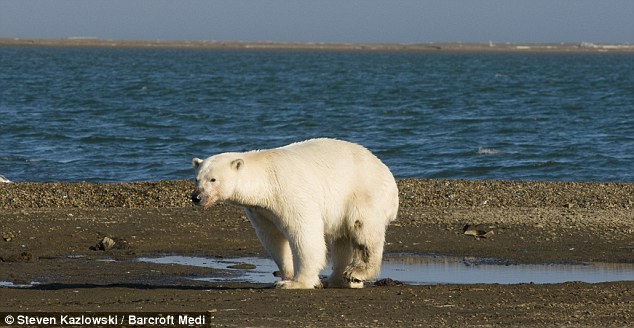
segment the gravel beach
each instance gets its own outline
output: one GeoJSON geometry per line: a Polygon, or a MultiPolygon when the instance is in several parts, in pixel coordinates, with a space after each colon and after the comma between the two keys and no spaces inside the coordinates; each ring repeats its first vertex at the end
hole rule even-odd
{"type": "MultiPolygon", "coordinates": [[[[488,326],[492,325],[549,327],[554,326],[585,326],[626,327],[634,323],[634,280],[590,284],[578,282],[554,284],[495,284],[368,286],[361,290],[336,290],[290,291],[271,289],[269,284],[254,284],[238,282],[208,282],[190,279],[222,273],[208,268],[139,262],[138,257],[170,254],[222,258],[266,255],[240,208],[222,204],[206,210],[192,206],[189,198],[193,181],[158,181],[109,184],[75,183],[0,183],[0,281],[7,285],[31,285],[25,288],[0,287],[0,311],[202,311],[211,313],[213,326],[251,326],[264,327],[293,326],[488,326]],[[101,244],[106,236],[113,241],[113,246],[105,247],[101,244]]],[[[434,254],[459,257],[496,259],[505,263],[634,263],[634,183],[597,183],[437,180],[407,179],[399,181],[401,206],[398,219],[387,230],[386,253],[434,254]],[[465,234],[467,226],[488,235],[465,234]]]]}

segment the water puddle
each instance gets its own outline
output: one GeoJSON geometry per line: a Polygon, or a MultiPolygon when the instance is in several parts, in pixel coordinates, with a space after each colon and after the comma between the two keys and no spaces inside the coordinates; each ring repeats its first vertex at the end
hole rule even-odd
{"type": "MultiPolygon", "coordinates": [[[[615,281],[634,280],[634,264],[594,263],[572,264],[509,264],[493,259],[469,258],[468,259],[438,256],[427,256],[407,254],[385,254],[379,279],[388,278],[413,285],[444,284],[508,284],[529,283],[544,284],[577,281],[592,283],[615,281]]],[[[214,282],[230,282],[273,283],[278,279],[272,275],[278,268],[271,259],[255,257],[231,258],[214,258],[175,256],[165,256],[157,258],[139,258],[139,261],[150,263],[184,265],[210,268],[223,270],[222,275],[195,279],[196,280],[214,282]]],[[[327,276],[331,270],[323,270],[322,275],[327,276]]]]}
{"type": "Polygon", "coordinates": [[[192,266],[203,267],[223,270],[222,274],[216,277],[194,278],[194,280],[213,282],[240,282],[263,283],[272,283],[277,280],[272,273],[278,270],[277,266],[273,260],[266,258],[252,257],[230,258],[212,258],[198,257],[176,256],[165,256],[157,258],[139,258],[138,261],[159,264],[172,264],[192,266]]]}
{"type": "Polygon", "coordinates": [[[22,283],[18,283],[7,281],[0,281],[0,287],[17,288],[27,288],[32,287],[39,284],[39,282],[22,283]]]}

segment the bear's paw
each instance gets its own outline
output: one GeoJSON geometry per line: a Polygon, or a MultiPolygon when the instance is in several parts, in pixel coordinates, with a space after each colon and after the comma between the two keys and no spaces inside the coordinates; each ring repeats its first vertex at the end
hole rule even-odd
{"type": "Polygon", "coordinates": [[[368,270],[366,266],[349,266],[344,272],[344,280],[351,284],[363,284],[363,282],[369,279],[368,274],[368,270]]]}
{"type": "Polygon", "coordinates": [[[362,288],[364,287],[364,283],[360,281],[356,282],[352,282],[342,278],[337,279],[331,276],[331,277],[322,280],[322,284],[323,288],[351,288],[355,289],[362,288]]]}
{"type": "Polygon", "coordinates": [[[322,286],[321,282],[320,282],[316,284],[292,280],[283,280],[275,283],[275,288],[282,289],[309,289],[322,288],[322,286]]]}

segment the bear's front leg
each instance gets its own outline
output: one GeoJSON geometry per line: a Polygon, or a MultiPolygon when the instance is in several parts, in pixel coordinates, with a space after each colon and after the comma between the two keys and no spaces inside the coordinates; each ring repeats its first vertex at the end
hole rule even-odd
{"type": "Polygon", "coordinates": [[[379,274],[382,260],[385,236],[385,226],[381,223],[370,224],[373,222],[382,222],[379,220],[356,220],[355,224],[350,233],[352,249],[352,261],[344,271],[344,279],[353,284],[373,279],[379,274]]]}
{"type": "Polygon", "coordinates": [[[279,220],[275,215],[266,209],[256,207],[244,208],[247,216],[255,230],[258,237],[262,244],[279,268],[281,279],[287,281],[293,279],[294,274],[293,259],[291,250],[287,238],[278,228],[276,224],[279,220]]]}
{"type": "Polygon", "coordinates": [[[341,237],[332,241],[331,248],[331,260],[333,265],[333,269],[331,275],[327,279],[322,282],[326,288],[363,288],[363,281],[351,281],[344,276],[344,273],[348,266],[352,261],[353,256],[352,243],[348,237],[341,237]]]}
{"type": "Polygon", "coordinates": [[[319,278],[319,274],[326,264],[327,250],[325,241],[323,223],[319,217],[314,220],[306,221],[299,221],[304,224],[291,226],[288,235],[294,263],[295,272],[293,280],[284,280],[276,283],[276,288],[291,289],[309,289],[321,287],[321,282],[319,278]]]}

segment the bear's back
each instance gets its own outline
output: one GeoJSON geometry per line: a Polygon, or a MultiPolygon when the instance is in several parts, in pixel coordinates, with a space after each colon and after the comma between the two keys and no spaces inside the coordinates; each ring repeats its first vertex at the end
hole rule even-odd
{"type": "Polygon", "coordinates": [[[387,171],[391,175],[388,168],[373,154],[369,150],[362,146],[354,143],[340,140],[327,138],[317,138],[291,144],[277,149],[288,153],[291,156],[296,158],[308,165],[315,164],[317,169],[324,169],[330,172],[337,171],[342,173],[351,174],[357,173],[361,170],[365,169],[387,171]]]}
{"type": "Polygon", "coordinates": [[[294,184],[306,184],[332,190],[337,189],[342,192],[346,189],[393,189],[396,185],[394,178],[388,167],[366,148],[357,144],[341,140],[325,138],[318,138],[292,144],[271,150],[274,154],[276,171],[286,171],[293,174],[280,174],[279,176],[288,177],[287,183],[294,184]]]}

